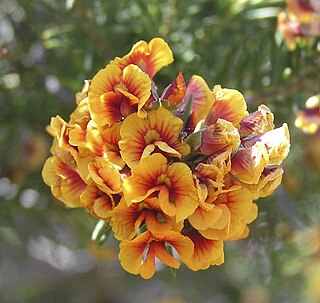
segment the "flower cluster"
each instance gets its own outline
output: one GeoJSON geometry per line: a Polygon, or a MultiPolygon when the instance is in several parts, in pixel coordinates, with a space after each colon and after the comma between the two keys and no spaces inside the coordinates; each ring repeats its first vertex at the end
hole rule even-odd
{"type": "Polygon", "coordinates": [[[295,126],[299,128],[305,133],[311,135],[317,133],[320,127],[320,95],[315,95],[311,97],[306,100],[305,105],[305,109],[298,111],[296,116],[295,125],[295,126]]]}
{"type": "Polygon", "coordinates": [[[320,6],[319,1],[306,0],[286,0],[287,6],[286,11],[282,11],[278,16],[278,28],[284,38],[289,50],[294,50],[296,47],[296,43],[302,41],[308,41],[312,37],[320,36],[320,6]]]}
{"type": "Polygon", "coordinates": [[[288,154],[290,142],[287,124],[274,129],[274,117],[268,106],[262,105],[254,112],[249,114],[243,95],[236,90],[223,88],[218,84],[211,90],[201,76],[193,75],[187,85],[181,71],[176,79],[159,94],[153,78],[160,69],[173,61],[172,52],[164,40],[157,37],[148,43],[141,41],[134,45],[131,51],[122,58],[117,57],[95,75],[76,96],[77,106],[67,123],[60,116],[52,117],[48,131],[54,138],[51,150],[52,155],[46,162],[43,169],[43,179],[51,188],[53,195],[69,207],[83,207],[92,215],[107,222],[120,243],[119,259],[123,268],[133,274],[140,274],[144,279],[152,278],[156,269],[156,257],[170,267],[178,269],[181,261],[193,271],[207,268],[211,265],[218,265],[224,262],[223,241],[241,239],[249,236],[248,224],[256,219],[258,210],[254,200],[270,195],[281,182],[283,171],[281,164],[288,154]]]}

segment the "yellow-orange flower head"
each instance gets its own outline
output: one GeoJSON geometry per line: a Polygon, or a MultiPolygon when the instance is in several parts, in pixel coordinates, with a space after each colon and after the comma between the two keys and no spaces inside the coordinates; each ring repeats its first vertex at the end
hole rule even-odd
{"type": "Polygon", "coordinates": [[[53,195],[67,206],[84,208],[88,214],[99,220],[92,237],[102,242],[109,230],[120,243],[119,260],[124,270],[148,280],[158,271],[156,258],[168,266],[177,269],[183,264],[193,271],[204,270],[211,266],[218,266],[224,262],[224,242],[246,238],[249,234],[249,224],[258,217],[257,199],[271,195],[281,183],[283,172],[282,163],[288,155],[290,147],[290,137],[287,123],[275,129],[273,112],[265,105],[260,105],[255,112],[249,114],[244,96],[235,89],[223,88],[219,85],[209,86],[201,76],[195,74],[187,81],[180,71],[160,94],[153,79],[157,72],[173,61],[173,55],[167,43],[162,38],[154,38],[150,42],[142,41],[136,43],[128,54],[115,58],[85,83],[82,91],[76,94],[76,108],[66,121],[59,116],[53,117],[47,130],[54,140],[50,151],[52,155],[45,163],[42,172],[43,180],[51,189],[53,195]]]}

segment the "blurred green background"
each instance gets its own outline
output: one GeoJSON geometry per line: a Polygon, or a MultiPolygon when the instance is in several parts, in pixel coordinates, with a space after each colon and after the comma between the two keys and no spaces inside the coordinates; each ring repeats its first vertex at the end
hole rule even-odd
{"type": "Polygon", "coordinates": [[[284,1],[240,0],[209,1],[173,0],[166,1],[104,0],[1,0],[0,11],[0,303],[34,302],[121,303],[149,302],[156,303],[213,302],[222,303],[243,302],[247,303],[288,302],[315,303],[320,301],[320,135],[304,135],[294,125],[296,113],[310,96],[320,93],[319,69],[320,65],[319,39],[290,53],[277,30],[277,15],[285,6],[284,1]],[[157,36],[166,39],[174,55],[174,63],[160,71],[155,78],[156,83],[163,88],[173,81],[180,70],[188,81],[193,74],[203,76],[211,88],[216,84],[240,90],[245,96],[250,111],[254,111],[261,102],[268,105],[276,115],[276,127],[287,121],[291,134],[291,152],[285,162],[285,174],[283,182],[272,197],[259,200],[259,217],[251,226],[251,234],[247,240],[225,243],[225,264],[205,271],[193,272],[183,267],[174,274],[166,267],[160,267],[153,280],[145,281],[122,270],[117,259],[118,242],[111,236],[101,248],[89,239],[97,221],[81,209],[67,209],[51,195],[50,188],[44,185],[41,176],[42,165],[49,154],[51,139],[45,130],[52,116],[60,114],[66,121],[75,107],[74,94],[83,88],[83,80],[90,78],[116,56],[122,56],[129,52],[133,44],[142,39],[148,41],[157,36]]]}

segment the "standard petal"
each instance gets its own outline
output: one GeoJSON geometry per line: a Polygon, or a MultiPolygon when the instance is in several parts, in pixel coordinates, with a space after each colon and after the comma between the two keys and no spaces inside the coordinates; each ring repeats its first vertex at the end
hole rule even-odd
{"type": "Polygon", "coordinates": [[[256,184],[259,180],[263,171],[269,162],[269,156],[267,150],[265,146],[262,142],[258,142],[250,147],[243,149],[239,149],[232,159],[232,166],[231,171],[232,175],[239,179],[241,181],[248,184],[256,184]]]}
{"type": "Polygon", "coordinates": [[[240,136],[237,128],[235,128],[231,122],[218,118],[217,122],[209,126],[203,130],[202,135],[202,142],[200,148],[200,152],[208,156],[218,152],[230,146],[232,152],[236,151],[240,144],[240,136]]]}
{"type": "Polygon", "coordinates": [[[140,67],[144,72],[148,74],[150,78],[153,78],[156,73],[162,68],[167,65],[173,62],[173,55],[167,43],[163,39],[159,38],[154,38],[148,43],[144,41],[140,41],[133,46],[131,50],[128,54],[121,58],[117,58],[113,61],[121,68],[125,68],[128,64],[134,64],[140,67]]]}
{"type": "Polygon", "coordinates": [[[88,165],[89,175],[100,189],[105,192],[109,194],[116,194],[122,191],[121,185],[122,187],[122,178],[119,172],[113,165],[103,158],[97,156],[94,161],[93,161],[88,165]]]}
{"type": "Polygon", "coordinates": [[[215,85],[213,90],[214,98],[215,96],[215,101],[211,110],[211,111],[206,119],[205,123],[208,125],[212,124],[219,118],[226,120],[232,123],[235,127],[239,127],[239,124],[242,119],[248,115],[246,102],[243,96],[239,91],[232,89],[223,88],[219,85],[215,85]]]}
{"type": "Polygon", "coordinates": [[[167,87],[162,96],[161,99],[168,101],[170,106],[175,105],[179,105],[182,101],[185,96],[186,92],[186,84],[183,76],[181,72],[180,71],[176,79],[167,87]]]}
{"type": "Polygon", "coordinates": [[[211,265],[220,264],[220,260],[224,253],[223,248],[223,244],[222,240],[213,240],[207,239],[200,234],[197,230],[194,229],[190,232],[186,234],[192,241],[194,245],[194,251],[192,256],[186,264],[190,269],[194,271],[207,269],[211,265]]]}
{"type": "Polygon", "coordinates": [[[241,138],[244,138],[250,135],[261,135],[273,129],[274,127],[274,116],[270,109],[265,105],[259,105],[258,110],[250,114],[246,117],[241,120],[240,124],[240,128],[239,130],[241,138]]]}

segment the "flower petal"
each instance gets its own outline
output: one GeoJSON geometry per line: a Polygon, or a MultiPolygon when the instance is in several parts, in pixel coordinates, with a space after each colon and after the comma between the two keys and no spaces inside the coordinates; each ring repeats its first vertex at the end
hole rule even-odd
{"type": "Polygon", "coordinates": [[[191,115],[188,121],[188,127],[193,130],[198,122],[206,117],[206,116],[215,102],[214,96],[203,78],[197,75],[193,75],[188,84],[185,96],[183,100],[183,104],[182,108],[178,110],[178,115],[182,115],[181,111],[184,111],[191,97],[193,98],[193,102],[191,108],[191,115]]]}
{"type": "Polygon", "coordinates": [[[154,154],[142,160],[141,160],[140,164],[133,167],[131,172],[131,176],[126,178],[123,183],[123,189],[124,197],[128,205],[135,202],[139,202],[145,199],[152,193],[161,190],[157,184],[155,187],[155,183],[158,178],[167,171],[167,161],[165,157],[160,154],[154,154]]]}
{"type": "Polygon", "coordinates": [[[103,158],[97,157],[88,166],[89,174],[92,179],[101,190],[109,194],[116,194],[122,191],[121,185],[122,187],[122,180],[121,176],[119,172],[113,165],[103,158]]]}
{"type": "Polygon", "coordinates": [[[81,207],[83,206],[80,200],[80,196],[86,187],[85,182],[81,178],[76,170],[68,165],[61,159],[55,156],[48,158],[42,171],[42,175],[44,180],[47,185],[51,186],[52,194],[58,199],[68,206],[71,207],[81,207]]]}
{"type": "Polygon", "coordinates": [[[173,62],[173,56],[171,51],[167,43],[163,39],[159,38],[154,38],[148,43],[144,41],[140,41],[133,46],[131,50],[128,54],[121,58],[117,58],[113,61],[121,68],[125,68],[128,64],[134,64],[140,67],[144,72],[148,74],[150,78],[153,78],[156,73],[163,67],[173,62]]]}
{"type": "Polygon", "coordinates": [[[114,206],[114,202],[112,198],[107,194],[101,191],[95,184],[91,184],[86,187],[86,188],[82,193],[80,197],[80,200],[87,210],[91,215],[107,221],[110,221],[111,214],[111,210],[112,210],[114,206]]]}
{"type": "Polygon", "coordinates": [[[265,133],[268,131],[272,130],[274,127],[274,116],[270,109],[265,105],[259,105],[258,110],[250,114],[246,117],[242,119],[240,123],[240,127],[239,131],[242,138],[246,137],[250,135],[260,135],[265,133]]]}
{"type": "Polygon", "coordinates": [[[123,159],[131,168],[139,163],[141,159],[149,155],[157,148],[157,152],[163,152],[165,156],[180,157],[189,153],[190,149],[187,143],[181,141],[180,136],[179,136],[183,126],[182,120],[176,117],[165,108],[160,107],[159,109],[150,111],[147,118],[143,119],[139,118],[137,114],[132,114],[125,119],[121,127],[120,132],[122,138],[119,143],[123,159]]]}
{"type": "Polygon", "coordinates": [[[222,240],[213,240],[207,239],[200,234],[197,230],[194,229],[190,232],[186,234],[192,241],[194,245],[194,251],[192,256],[186,264],[190,269],[194,271],[207,269],[211,265],[219,264],[220,266],[220,261],[221,257],[224,253],[223,248],[223,244],[222,240]]]}
{"type": "Polygon", "coordinates": [[[181,72],[180,71],[177,77],[165,90],[161,98],[161,99],[169,101],[169,105],[179,105],[182,101],[185,96],[186,92],[186,84],[183,76],[181,72]]]}
{"type": "Polygon", "coordinates": [[[140,225],[136,229],[136,219],[140,216],[141,212],[139,209],[139,204],[132,204],[128,207],[125,199],[121,199],[118,205],[113,209],[111,223],[112,228],[115,238],[121,241],[125,239],[131,239],[135,236],[136,232],[140,225]]]}
{"type": "Polygon", "coordinates": [[[209,126],[203,131],[202,136],[202,142],[200,148],[200,152],[208,156],[218,152],[225,148],[229,146],[231,147],[231,152],[236,151],[240,144],[240,136],[238,130],[234,127],[232,123],[222,119],[218,118],[217,122],[209,126]]]}
{"type": "Polygon", "coordinates": [[[281,167],[278,167],[274,168],[265,168],[261,175],[261,176],[257,184],[246,184],[246,186],[251,192],[254,200],[255,200],[261,197],[266,197],[272,194],[275,190],[280,184],[282,180],[283,169],[281,167]]]}
{"type": "Polygon", "coordinates": [[[172,246],[177,252],[179,256],[184,263],[190,259],[193,253],[194,249],[194,245],[192,241],[187,237],[175,231],[169,231],[164,234],[158,235],[153,235],[154,239],[158,241],[166,242],[172,245],[172,246]]]}
{"type": "Polygon", "coordinates": [[[170,191],[170,195],[172,196],[176,210],[177,210],[176,219],[176,223],[186,218],[192,214],[197,207],[199,203],[198,201],[196,188],[194,187],[192,173],[190,169],[186,164],[182,163],[172,163],[168,168],[168,177],[171,183],[170,191]]]}
{"type": "Polygon", "coordinates": [[[220,118],[231,122],[236,127],[238,127],[241,120],[248,115],[246,102],[243,96],[239,91],[225,88],[223,90],[220,85],[215,85],[213,91],[215,99],[212,109],[205,121],[207,125],[213,124],[217,118],[220,118]]]}
{"type": "Polygon", "coordinates": [[[138,236],[132,240],[123,240],[120,244],[120,252],[118,256],[122,267],[128,272],[134,274],[139,274],[143,257],[144,252],[146,248],[148,242],[151,238],[151,233],[147,231],[138,236]]]}
{"type": "Polygon", "coordinates": [[[250,184],[256,184],[259,180],[264,169],[269,163],[269,156],[267,150],[265,146],[262,142],[258,142],[250,147],[243,149],[238,150],[236,154],[232,157],[232,166],[231,173],[239,180],[245,183],[250,184]]]}

